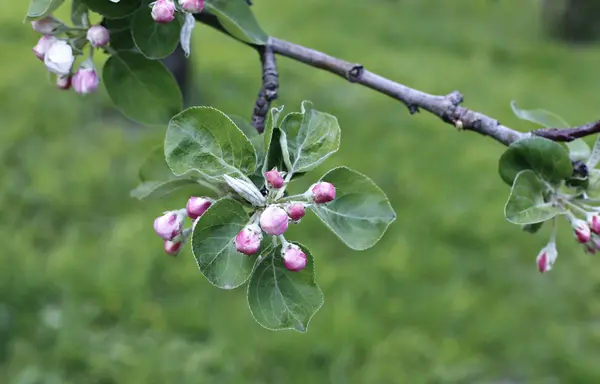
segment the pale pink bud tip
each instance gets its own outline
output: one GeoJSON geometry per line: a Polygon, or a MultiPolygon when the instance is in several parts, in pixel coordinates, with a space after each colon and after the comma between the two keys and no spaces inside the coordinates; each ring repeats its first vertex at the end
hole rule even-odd
{"type": "Polygon", "coordinates": [[[56,84],[57,88],[61,89],[62,90],[67,90],[71,88],[71,86],[72,80],[71,75],[66,75],[62,76],[58,76],[57,79],[56,84]]]}
{"type": "Polygon", "coordinates": [[[302,270],[306,267],[307,263],[307,258],[304,252],[296,245],[290,244],[283,250],[283,257],[284,263],[284,267],[290,271],[297,272],[302,270]]]}
{"type": "Polygon", "coordinates": [[[258,225],[254,224],[253,225],[247,226],[241,231],[238,234],[235,239],[236,250],[246,255],[253,255],[259,252],[262,239],[262,233],[258,225]]]}
{"type": "Polygon", "coordinates": [[[80,68],[73,76],[72,82],[73,88],[77,93],[83,94],[87,94],[95,91],[98,87],[99,83],[99,79],[96,72],[93,68],[80,68]]]}
{"type": "Polygon", "coordinates": [[[304,204],[300,203],[292,203],[288,208],[288,212],[289,216],[293,221],[297,221],[303,218],[305,215],[306,210],[305,209],[304,204]]]}
{"type": "Polygon", "coordinates": [[[200,13],[204,8],[204,0],[179,0],[179,3],[181,7],[185,12],[192,13],[200,13]]]}
{"type": "Polygon", "coordinates": [[[57,39],[54,37],[50,35],[44,35],[39,39],[38,43],[34,46],[33,51],[37,58],[38,58],[43,61],[45,57],[46,53],[47,53],[51,46],[57,39]]]}
{"type": "Polygon", "coordinates": [[[265,178],[270,185],[274,188],[278,189],[284,186],[284,180],[280,173],[274,168],[272,170],[265,172],[265,178]]]}
{"type": "Polygon", "coordinates": [[[289,219],[287,213],[282,208],[275,206],[268,206],[262,213],[260,217],[260,226],[267,234],[272,235],[281,235],[287,231],[288,227],[288,221],[289,219]]]}
{"type": "Polygon", "coordinates": [[[211,206],[212,202],[211,200],[205,197],[198,197],[192,196],[188,201],[186,207],[187,212],[188,216],[193,220],[199,217],[211,206]]]}
{"type": "Polygon", "coordinates": [[[108,29],[100,25],[94,25],[88,29],[86,37],[87,39],[93,47],[102,47],[108,44],[110,38],[110,34],[108,29]]]}
{"type": "Polygon", "coordinates": [[[154,230],[159,236],[165,240],[171,241],[181,233],[182,225],[182,221],[177,212],[169,212],[154,220],[154,230]]]}
{"type": "Polygon", "coordinates": [[[319,182],[312,187],[313,201],[320,204],[322,203],[326,203],[330,202],[335,199],[336,195],[336,190],[333,184],[326,182],[319,182]]]}
{"type": "Polygon", "coordinates": [[[62,23],[57,19],[52,16],[48,16],[42,19],[36,20],[31,22],[32,27],[35,31],[46,34],[49,34],[55,31],[62,23]]]}
{"type": "Polygon", "coordinates": [[[48,49],[44,57],[44,63],[49,71],[58,75],[66,75],[70,73],[75,58],[71,46],[66,41],[60,40],[55,40],[48,49]]]}
{"type": "Polygon", "coordinates": [[[164,243],[164,249],[166,253],[172,256],[176,256],[180,251],[183,243],[181,242],[175,242],[166,240],[164,243]]]}
{"type": "Polygon", "coordinates": [[[550,271],[557,258],[557,252],[555,244],[552,242],[542,249],[538,255],[536,260],[539,272],[544,273],[550,271]]]}
{"type": "Polygon", "coordinates": [[[152,8],[151,14],[153,19],[159,23],[168,23],[172,21],[175,17],[175,12],[176,8],[174,3],[170,0],[158,0],[153,3],[152,8]]]}
{"type": "Polygon", "coordinates": [[[582,243],[586,243],[590,241],[591,237],[591,232],[590,228],[585,221],[578,219],[577,219],[573,221],[572,225],[578,242],[582,243]]]}
{"type": "Polygon", "coordinates": [[[591,215],[588,221],[589,222],[589,226],[592,232],[596,234],[600,235],[600,215],[596,214],[592,214],[594,215],[591,215]]]}

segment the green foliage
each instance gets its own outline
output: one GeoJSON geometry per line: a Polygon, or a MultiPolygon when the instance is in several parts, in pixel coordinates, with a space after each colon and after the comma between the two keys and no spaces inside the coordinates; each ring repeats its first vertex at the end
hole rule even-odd
{"type": "Polygon", "coordinates": [[[120,0],[117,4],[109,0],[83,0],[89,9],[109,19],[118,19],[123,18],[132,14],[142,6],[143,0],[120,0]]]}
{"type": "Polygon", "coordinates": [[[180,37],[180,31],[182,26],[181,17],[176,17],[171,23],[158,23],[153,20],[151,13],[144,7],[135,12],[131,22],[131,35],[136,46],[143,55],[150,59],[160,59],[169,56],[176,48],[179,43],[180,37]]]}
{"type": "Polygon", "coordinates": [[[565,210],[548,200],[544,197],[549,193],[549,187],[537,176],[535,172],[529,169],[525,169],[517,174],[512,187],[508,202],[505,207],[505,215],[507,220],[515,224],[528,225],[543,222],[554,217],[558,214],[563,213],[565,210]]]}
{"type": "Polygon", "coordinates": [[[26,20],[29,21],[40,19],[49,15],[61,5],[65,0],[32,0],[29,5],[26,20]]]}
{"type": "Polygon", "coordinates": [[[173,76],[162,63],[154,60],[148,60],[139,54],[128,52],[122,52],[110,57],[105,64],[103,70],[103,81],[108,94],[115,105],[123,114],[132,119],[147,124],[160,124],[167,123],[171,117],[182,109],[182,97],[177,84],[173,76]]]}
{"type": "Polygon", "coordinates": [[[258,24],[248,4],[244,1],[218,0],[206,0],[205,6],[208,11],[216,16],[224,28],[233,36],[242,41],[259,45],[264,45],[268,37],[258,24]]]}

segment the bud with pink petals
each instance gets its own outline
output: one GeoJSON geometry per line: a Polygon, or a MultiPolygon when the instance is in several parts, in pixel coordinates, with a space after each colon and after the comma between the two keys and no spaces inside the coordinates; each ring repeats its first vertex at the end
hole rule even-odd
{"type": "Polygon", "coordinates": [[[550,271],[556,260],[557,256],[557,251],[555,243],[552,241],[542,249],[538,255],[536,260],[539,272],[544,273],[550,271]]]}
{"type": "Polygon", "coordinates": [[[181,7],[185,12],[192,13],[200,13],[204,8],[204,0],[179,0],[179,3],[181,7]]]}
{"type": "Polygon", "coordinates": [[[164,245],[164,249],[167,254],[172,256],[176,256],[181,250],[181,248],[183,244],[184,243],[180,241],[176,242],[165,240],[164,245]]]}
{"type": "Polygon", "coordinates": [[[150,5],[152,5],[152,9],[151,13],[152,17],[156,22],[161,23],[168,23],[174,20],[176,7],[172,0],[157,0],[150,5]]]}
{"type": "Polygon", "coordinates": [[[303,203],[293,203],[288,206],[288,214],[290,218],[294,221],[297,221],[301,219],[305,216],[305,211],[306,213],[305,207],[303,203]]]}
{"type": "Polygon", "coordinates": [[[578,242],[582,243],[586,243],[590,241],[591,237],[591,232],[590,228],[584,220],[577,219],[573,219],[571,223],[576,237],[578,242]]]}
{"type": "Polygon", "coordinates": [[[260,249],[262,238],[262,232],[260,228],[257,224],[253,224],[247,226],[239,232],[235,239],[236,250],[246,255],[253,255],[257,253],[260,249]]]}
{"type": "Polygon", "coordinates": [[[154,220],[154,229],[158,236],[166,240],[171,241],[175,238],[181,234],[182,230],[183,222],[185,218],[179,211],[170,211],[161,216],[154,220]]]}
{"type": "Polygon", "coordinates": [[[335,199],[336,195],[336,190],[333,184],[326,182],[320,182],[313,185],[310,191],[310,193],[314,202],[319,204],[326,203],[330,202],[335,199]]]}
{"type": "Polygon", "coordinates": [[[596,213],[594,214],[590,214],[588,217],[588,222],[591,232],[596,233],[594,234],[600,235],[600,216],[596,213]]]}
{"type": "Polygon", "coordinates": [[[274,188],[278,189],[284,186],[284,180],[280,173],[278,172],[276,168],[273,168],[272,170],[265,172],[265,178],[268,183],[274,188]]]}
{"type": "Polygon", "coordinates": [[[288,228],[289,220],[287,212],[283,209],[277,206],[271,205],[265,209],[262,213],[260,217],[260,226],[267,234],[272,235],[281,235],[286,232],[288,228]]]}
{"type": "Polygon", "coordinates": [[[53,73],[59,75],[66,75],[70,73],[75,59],[71,46],[65,40],[55,40],[49,47],[44,57],[44,62],[48,70],[53,73]]]}
{"type": "Polygon", "coordinates": [[[41,60],[43,61],[47,52],[50,48],[53,43],[57,40],[54,36],[48,35],[44,35],[39,39],[38,43],[34,46],[33,51],[36,56],[37,57],[41,60]]]}
{"type": "Polygon", "coordinates": [[[90,59],[82,64],[78,70],[73,76],[72,81],[73,89],[78,93],[83,94],[87,94],[95,91],[98,87],[99,83],[99,78],[90,59]]]}
{"type": "Polygon", "coordinates": [[[190,217],[193,221],[199,217],[212,205],[213,201],[212,199],[205,197],[198,197],[192,196],[188,201],[186,207],[188,217],[190,217]]]}
{"type": "Polygon", "coordinates": [[[93,47],[102,47],[108,44],[110,37],[110,33],[108,29],[101,25],[94,25],[88,29],[86,36],[87,39],[93,47]]]}
{"type": "Polygon", "coordinates": [[[282,252],[282,256],[284,261],[284,265],[286,269],[293,272],[297,272],[302,270],[306,267],[307,263],[307,258],[305,253],[296,245],[292,244],[287,244],[289,245],[283,247],[282,252]]]}
{"type": "Polygon", "coordinates": [[[68,75],[58,76],[56,82],[56,87],[62,90],[67,90],[71,88],[71,86],[72,78],[70,74],[68,75]]]}
{"type": "Polygon", "coordinates": [[[62,25],[62,22],[53,16],[47,16],[47,17],[37,20],[31,22],[32,28],[36,31],[45,34],[49,34],[55,31],[58,27],[62,25]]]}

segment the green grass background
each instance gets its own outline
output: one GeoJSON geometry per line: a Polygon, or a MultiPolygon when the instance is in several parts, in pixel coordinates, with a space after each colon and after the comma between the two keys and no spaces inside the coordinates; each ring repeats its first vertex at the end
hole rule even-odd
{"type": "MultiPolygon", "coordinates": [[[[600,261],[580,251],[564,222],[559,237],[559,258],[552,273],[539,275],[534,258],[547,241],[548,227],[533,237],[503,219],[503,207],[509,191],[497,174],[497,161],[504,148],[493,140],[468,132],[459,132],[425,113],[410,116],[401,103],[326,73],[280,57],[280,103],[289,111],[298,110],[302,100],[312,100],[318,109],[337,115],[342,129],[342,150],[299,183],[303,187],[332,167],[343,163],[372,177],[387,193],[399,216],[378,245],[364,253],[348,250],[312,216],[290,231],[290,237],[308,245],[316,257],[317,278],[325,294],[325,304],[312,320],[307,333],[267,331],[254,322],[247,308],[244,289],[221,292],[200,276],[189,249],[174,259],[165,255],[151,225],[156,214],[186,204],[183,192],[161,201],[139,202],[129,197],[129,190],[136,186],[136,171],[149,149],[161,142],[165,129],[133,127],[105,109],[111,106],[104,91],[85,97],[54,90],[41,63],[30,52],[38,37],[23,21],[27,1],[0,2],[0,244],[0,382],[20,384],[55,383],[588,383],[600,381],[600,261]]],[[[572,47],[546,41],[540,31],[538,1],[342,0],[256,0],[253,9],[267,33],[355,62],[396,81],[439,95],[458,89],[466,96],[465,104],[522,131],[535,127],[512,116],[509,101],[515,99],[522,108],[548,108],[575,125],[598,119],[600,48],[572,47]]],[[[206,27],[198,26],[193,37],[193,62],[200,101],[230,113],[249,116],[261,81],[256,53],[206,27]]]]}

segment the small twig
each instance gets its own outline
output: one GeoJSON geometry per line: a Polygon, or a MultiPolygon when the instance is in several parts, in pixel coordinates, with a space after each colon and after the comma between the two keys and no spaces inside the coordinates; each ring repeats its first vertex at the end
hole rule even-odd
{"type": "Polygon", "coordinates": [[[278,80],[278,73],[274,53],[267,42],[267,45],[258,47],[257,49],[259,53],[262,67],[262,81],[261,88],[254,106],[252,116],[252,124],[260,134],[264,131],[265,120],[269,110],[271,102],[277,98],[279,85],[278,80]]]}
{"type": "Polygon", "coordinates": [[[563,142],[569,142],[574,140],[580,138],[594,134],[600,133],[600,121],[596,121],[582,126],[564,129],[560,128],[554,128],[540,129],[532,131],[532,134],[538,136],[546,138],[554,141],[563,142]]]}

